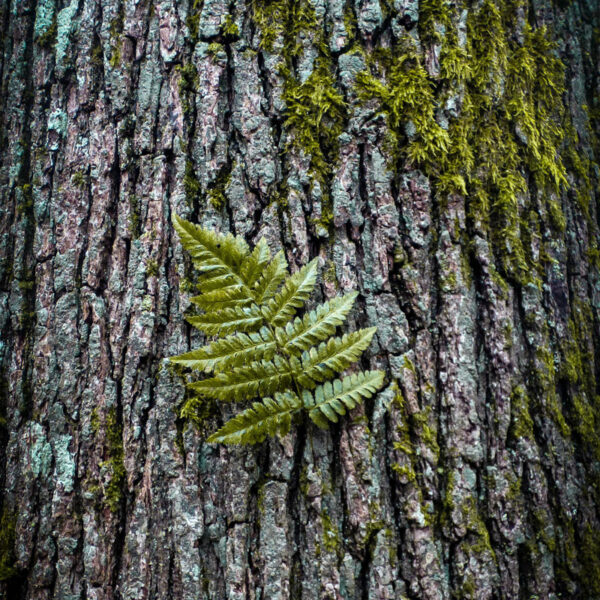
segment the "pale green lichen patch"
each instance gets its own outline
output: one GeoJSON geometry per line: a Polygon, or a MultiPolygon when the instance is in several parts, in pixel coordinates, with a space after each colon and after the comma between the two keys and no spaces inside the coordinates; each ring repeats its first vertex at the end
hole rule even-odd
{"type": "Polygon", "coordinates": [[[55,467],[55,474],[57,483],[61,486],[65,493],[69,493],[73,491],[74,478],[76,467],[74,457],[70,449],[72,441],[72,435],[64,434],[56,437],[53,444],[55,467]]]}
{"type": "Polygon", "coordinates": [[[65,55],[70,42],[70,34],[74,19],[77,12],[79,2],[76,0],[71,0],[71,3],[60,11],[57,16],[56,45],[56,64],[63,66],[65,55]]]}

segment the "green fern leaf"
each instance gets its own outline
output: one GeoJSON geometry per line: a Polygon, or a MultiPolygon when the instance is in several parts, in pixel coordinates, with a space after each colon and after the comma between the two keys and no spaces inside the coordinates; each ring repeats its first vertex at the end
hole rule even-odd
{"type": "Polygon", "coordinates": [[[322,382],[334,375],[335,372],[340,373],[358,359],[362,353],[369,345],[377,328],[373,327],[346,334],[341,338],[337,337],[321,343],[317,348],[311,348],[309,352],[304,352],[302,356],[302,370],[299,374],[297,380],[304,387],[311,389],[315,387],[314,382],[322,382]]]}
{"type": "Polygon", "coordinates": [[[261,328],[263,320],[259,309],[255,306],[251,307],[239,307],[225,308],[197,316],[187,317],[188,322],[195,327],[208,335],[226,335],[237,331],[242,332],[252,332],[257,331],[261,328]]]}
{"type": "Polygon", "coordinates": [[[256,302],[260,304],[273,298],[279,287],[285,279],[287,275],[287,263],[283,251],[279,251],[268,265],[255,285],[254,291],[256,302]]]}
{"type": "Polygon", "coordinates": [[[248,289],[239,285],[234,285],[226,288],[218,289],[194,297],[190,300],[196,305],[206,311],[235,306],[243,306],[251,304],[252,300],[248,296],[248,289]]]}
{"type": "Polygon", "coordinates": [[[314,259],[295,274],[287,278],[278,294],[263,308],[263,314],[269,323],[274,326],[280,326],[286,323],[294,314],[297,308],[302,307],[308,298],[313,289],[316,282],[318,259],[314,259]]]}
{"type": "Polygon", "coordinates": [[[270,251],[267,243],[265,239],[261,238],[250,255],[246,258],[242,264],[240,273],[244,281],[249,288],[253,288],[263,273],[270,260],[270,251]]]}
{"type": "Polygon", "coordinates": [[[221,234],[200,227],[182,219],[175,214],[173,222],[183,246],[190,254],[200,270],[222,270],[238,273],[240,266],[249,253],[249,249],[243,238],[229,234],[221,234]]]}
{"type": "Polygon", "coordinates": [[[367,371],[349,375],[341,380],[337,379],[332,382],[327,381],[322,385],[317,386],[313,393],[304,390],[302,396],[303,404],[309,411],[309,416],[320,428],[327,428],[329,421],[338,422],[338,415],[344,415],[346,411],[352,409],[364,398],[369,398],[379,390],[383,384],[384,376],[383,371],[367,371]]]}
{"type": "Polygon", "coordinates": [[[219,292],[225,296],[232,296],[224,300],[236,299],[254,300],[254,295],[251,291],[245,278],[242,274],[244,266],[261,259],[260,254],[264,251],[264,247],[257,252],[250,255],[248,246],[242,237],[229,234],[220,234],[213,231],[204,229],[175,216],[173,223],[180,237],[182,244],[192,257],[194,264],[202,274],[200,290],[204,284],[207,293],[203,294],[202,307],[208,309],[212,303],[223,301],[218,299],[219,292]],[[227,286],[210,292],[207,288],[212,280],[226,278],[227,286]]]}
{"type": "Polygon", "coordinates": [[[296,394],[289,392],[282,394],[278,393],[274,395],[274,399],[267,397],[261,402],[255,402],[252,407],[247,409],[229,421],[220,429],[208,438],[208,442],[214,443],[237,444],[250,444],[262,442],[268,436],[272,436],[276,434],[286,435],[290,428],[292,415],[302,407],[302,403],[296,394]]]}
{"type": "Polygon", "coordinates": [[[334,337],[336,328],[343,324],[357,296],[356,292],[327,301],[300,317],[295,317],[296,311],[304,306],[316,283],[318,258],[313,260],[293,275],[288,275],[286,258],[281,250],[272,258],[266,241],[262,238],[251,252],[243,238],[209,231],[175,217],[174,222],[185,249],[189,251],[198,270],[198,293],[190,301],[205,312],[187,318],[191,324],[208,335],[219,337],[203,347],[171,358],[174,363],[214,374],[210,377],[187,385],[198,394],[186,402],[181,412],[182,417],[193,419],[199,406],[213,400],[228,402],[255,399],[253,405],[236,416],[207,440],[229,444],[261,442],[267,436],[288,433],[294,412],[305,410],[318,426],[325,427],[364,398],[371,397],[383,384],[383,372],[360,372],[332,382],[328,381],[356,361],[371,341],[376,329],[372,328],[334,337]]]}
{"type": "Polygon", "coordinates": [[[205,274],[199,278],[199,281],[196,288],[202,293],[207,293],[212,291],[219,290],[233,286],[240,286],[239,281],[232,273],[225,273],[220,275],[216,275],[214,273],[205,274]]]}
{"type": "Polygon", "coordinates": [[[279,328],[274,332],[278,342],[290,353],[297,355],[318,342],[325,340],[335,333],[336,327],[342,324],[353,305],[358,293],[353,292],[344,296],[333,299],[317,307],[317,309],[306,314],[302,319],[296,318],[293,323],[289,322],[284,329],[279,328]]]}
{"type": "Polygon", "coordinates": [[[248,307],[252,304],[252,300],[246,297],[238,298],[232,297],[216,302],[206,302],[202,295],[190,297],[190,301],[201,309],[208,311],[212,310],[217,311],[229,308],[239,308],[248,307]]]}
{"type": "Polygon", "coordinates": [[[211,344],[181,355],[171,357],[171,362],[202,371],[222,371],[228,368],[261,359],[270,360],[275,353],[276,345],[272,333],[264,326],[259,332],[246,334],[238,333],[213,342],[211,344]]]}
{"type": "Polygon", "coordinates": [[[240,401],[270,394],[288,389],[293,383],[293,374],[289,363],[279,355],[275,355],[272,361],[259,361],[251,363],[245,367],[235,368],[228,372],[217,373],[214,377],[187,385],[194,391],[205,397],[223,401],[240,401]]]}

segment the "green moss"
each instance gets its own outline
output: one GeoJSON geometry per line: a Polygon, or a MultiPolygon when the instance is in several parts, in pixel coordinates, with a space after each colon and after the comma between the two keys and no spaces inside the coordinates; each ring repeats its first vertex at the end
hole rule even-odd
{"type": "Polygon", "coordinates": [[[186,19],[186,23],[190,35],[189,36],[193,43],[197,43],[199,39],[199,23],[204,0],[193,0],[192,6],[190,7],[190,11],[186,19]]]}
{"type": "MultiPolygon", "coordinates": [[[[323,56],[317,60],[313,71],[303,83],[292,77],[289,70],[284,70],[285,79],[283,97],[286,105],[284,126],[292,134],[287,147],[294,147],[306,153],[311,158],[310,167],[315,177],[321,184],[325,183],[330,174],[333,160],[337,155],[339,145],[338,138],[343,131],[346,117],[346,103],[341,93],[337,91],[329,60],[323,56]]],[[[323,206],[323,216],[328,214],[323,206]]]]}
{"type": "Polygon", "coordinates": [[[253,19],[260,32],[261,38],[260,46],[263,51],[274,52],[276,43],[282,47],[280,73],[284,80],[282,97],[286,105],[284,127],[288,135],[286,149],[294,149],[303,153],[310,158],[310,173],[313,180],[319,183],[321,189],[322,215],[317,224],[329,230],[332,224],[332,207],[328,192],[328,181],[337,158],[339,145],[338,138],[343,131],[347,115],[347,107],[343,96],[337,88],[333,73],[334,65],[329,50],[324,28],[319,24],[312,3],[307,0],[296,2],[292,0],[257,0],[253,4],[253,19]],[[313,44],[318,50],[318,55],[314,62],[312,71],[307,77],[303,74],[297,75],[295,66],[303,51],[302,38],[308,36],[313,37],[313,44]]]}
{"type": "Polygon", "coordinates": [[[591,527],[588,523],[584,530],[578,554],[580,558],[582,567],[580,575],[580,579],[590,597],[600,597],[600,531],[591,527]]]}
{"type": "Polygon", "coordinates": [[[223,46],[221,43],[217,42],[213,42],[207,47],[207,52],[211,57],[216,58],[219,54],[219,53],[223,51],[223,46]]]}
{"type": "Polygon", "coordinates": [[[105,428],[107,444],[108,459],[100,465],[108,470],[108,480],[104,487],[104,500],[111,512],[117,512],[121,506],[123,498],[123,490],[125,482],[126,474],[124,463],[123,433],[122,426],[118,421],[116,410],[112,407],[106,415],[105,422],[105,428]]]}
{"type": "Polygon", "coordinates": [[[158,276],[159,266],[157,261],[153,259],[149,259],[146,264],[146,276],[149,278],[158,276]]]}
{"type": "Polygon", "coordinates": [[[563,437],[568,438],[571,434],[571,430],[564,417],[563,410],[556,392],[556,382],[554,357],[549,348],[543,346],[536,349],[536,355],[538,367],[533,370],[534,379],[534,385],[538,394],[538,403],[540,410],[544,410],[552,418],[559,428],[563,437]]]}
{"type": "Polygon", "coordinates": [[[327,512],[323,511],[321,514],[321,519],[323,531],[322,542],[323,542],[323,546],[330,554],[334,554],[341,558],[343,557],[343,551],[341,538],[339,530],[333,523],[327,512]]]}
{"type": "Polygon", "coordinates": [[[435,171],[442,157],[447,153],[450,141],[447,131],[438,125],[435,119],[435,101],[433,84],[429,79],[420,56],[410,42],[406,41],[399,48],[379,49],[372,54],[369,70],[359,73],[357,77],[358,97],[364,102],[373,99],[377,99],[381,111],[386,117],[389,129],[388,149],[396,161],[404,159],[418,168],[422,168],[427,171],[435,171]]]}
{"type": "Polygon", "coordinates": [[[177,66],[176,70],[180,77],[178,84],[179,95],[182,105],[183,112],[186,114],[192,110],[193,106],[191,99],[198,88],[199,82],[197,68],[191,63],[185,63],[187,64],[177,66]]]}
{"type": "Polygon", "coordinates": [[[335,264],[333,260],[328,260],[327,265],[323,272],[323,278],[326,282],[337,284],[337,278],[335,264]]]}
{"type": "Polygon", "coordinates": [[[239,37],[239,29],[237,25],[230,14],[226,14],[225,18],[221,27],[221,33],[225,38],[229,38],[233,40],[239,37]]]}
{"type": "Polygon", "coordinates": [[[227,202],[226,192],[231,180],[231,172],[234,164],[228,163],[222,167],[214,180],[209,187],[207,195],[208,200],[216,210],[221,210],[223,206],[225,206],[227,202]]]}
{"type": "Polygon", "coordinates": [[[57,24],[56,13],[53,18],[52,22],[46,31],[38,36],[36,40],[37,45],[42,48],[49,49],[55,45],[57,36],[57,24]]]}
{"type": "Polygon", "coordinates": [[[369,68],[357,77],[358,96],[363,101],[376,100],[388,123],[388,150],[393,168],[404,164],[421,169],[432,181],[442,209],[447,195],[458,194],[466,197],[469,221],[477,227],[488,231],[501,276],[522,285],[542,277],[544,265],[533,258],[531,245],[524,244],[522,232],[528,228],[521,218],[530,201],[530,188],[523,174],[523,164],[533,175],[531,185],[544,193],[546,225],[561,233],[565,227],[565,220],[557,195],[567,184],[561,153],[566,118],[562,100],[564,89],[564,67],[556,55],[556,47],[545,28],[533,29],[527,25],[515,36],[517,9],[523,4],[517,0],[500,4],[487,0],[468,16],[466,47],[458,45],[457,12],[448,2],[420,1],[419,35],[423,42],[441,44],[439,77],[431,78],[423,66],[420,52],[410,38],[401,39],[389,47],[376,49],[369,59],[369,68]],[[459,106],[458,114],[442,125],[438,118],[439,110],[449,102],[459,106]]]}
{"type": "Polygon", "coordinates": [[[530,401],[526,391],[521,385],[514,388],[511,398],[511,423],[509,431],[509,435],[513,440],[526,439],[533,442],[535,439],[533,427],[533,421],[529,411],[530,401]]]}
{"type": "Polygon", "coordinates": [[[201,398],[197,396],[191,396],[186,399],[179,412],[179,417],[184,420],[190,420],[197,426],[200,432],[204,435],[208,429],[209,422],[216,418],[220,413],[217,403],[213,400],[209,399],[201,398]]]}
{"type": "Polygon", "coordinates": [[[129,195],[128,232],[133,239],[137,239],[140,235],[141,219],[141,200],[135,195],[129,195]]]}
{"type": "Polygon", "coordinates": [[[196,176],[193,163],[190,160],[186,161],[184,178],[183,179],[183,183],[187,201],[190,206],[199,198],[201,191],[201,185],[196,176]]]}
{"type": "Polygon", "coordinates": [[[112,44],[109,63],[112,68],[116,68],[121,64],[122,52],[122,42],[121,35],[123,31],[125,17],[124,6],[121,5],[116,16],[111,21],[109,29],[109,33],[112,44]]]}
{"type": "Polygon", "coordinates": [[[443,39],[443,33],[447,27],[450,27],[452,23],[450,3],[446,0],[419,0],[419,17],[418,26],[419,36],[422,41],[431,42],[441,42],[443,39]]]}
{"type": "Polygon", "coordinates": [[[16,196],[17,202],[17,214],[21,216],[29,217],[33,208],[34,203],[33,196],[33,188],[31,184],[25,183],[17,188],[17,192],[16,196]]]}
{"type": "Polygon", "coordinates": [[[83,171],[76,171],[71,177],[71,181],[77,188],[82,189],[86,189],[88,181],[86,173],[83,171]]]}
{"type": "Polygon", "coordinates": [[[14,577],[18,573],[14,566],[15,560],[14,548],[15,540],[16,519],[17,519],[16,513],[4,506],[0,518],[0,581],[5,581],[14,577]]]}

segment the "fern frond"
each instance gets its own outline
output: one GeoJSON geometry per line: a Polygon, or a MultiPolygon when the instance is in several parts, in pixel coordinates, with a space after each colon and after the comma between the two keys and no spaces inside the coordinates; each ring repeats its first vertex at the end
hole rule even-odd
{"type": "Polygon", "coordinates": [[[260,311],[257,306],[251,307],[237,307],[225,308],[197,316],[187,317],[188,322],[195,327],[208,335],[226,335],[237,331],[242,332],[252,332],[260,330],[263,320],[260,311]]]}
{"type": "Polygon", "coordinates": [[[222,401],[238,401],[271,394],[277,391],[283,391],[291,386],[293,373],[289,363],[279,355],[275,355],[272,362],[264,360],[251,363],[245,367],[234,368],[231,372],[220,372],[211,378],[187,385],[192,389],[203,396],[222,401]]]}
{"type": "Polygon", "coordinates": [[[271,256],[269,248],[265,239],[261,238],[250,255],[242,263],[240,272],[243,280],[249,288],[254,288],[253,287],[262,275],[265,268],[268,264],[271,256]]]}
{"type": "Polygon", "coordinates": [[[318,259],[316,258],[293,275],[287,278],[282,288],[277,294],[263,309],[263,314],[269,323],[274,326],[280,326],[286,323],[294,314],[297,308],[302,307],[308,298],[313,289],[316,282],[318,259]]]}
{"type": "Polygon", "coordinates": [[[304,390],[302,395],[304,407],[309,409],[309,416],[320,428],[327,428],[329,421],[338,422],[338,415],[344,415],[346,411],[352,409],[364,398],[369,398],[379,390],[383,384],[384,376],[383,371],[367,371],[349,375],[341,380],[337,379],[332,382],[328,381],[316,388],[313,393],[304,390]]]}
{"type": "Polygon", "coordinates": [[[302,371],[298,376],[297,381],[304,387],[311,389],[315,387],[314,382],[322,382],[331,377],[335,372],[340,373],[358,359],[363,351],[368,347],[377,327],[372,328],[364,329],[345,335],[341,338],[337,337],[322,343],[316,348],[311,348],[309,352],[304,352],[302,356],[302,371]]]}
{"type": "Polygon", "coordinates": [[[191,368],[207,372],[213,370],[218,372],[234,366],[240,366],[246,363],[262,359],[269,360],[274,356],[276,345],[271,331],[264,327],[259,332],[246,334],[242,333],[237,333],[220,340],[215,341],[208,345],[193,351],[169,358],[173,362],[191,368]]]}
{"type": "Polygon", "coordinates": [[[175,228],[180,237],[182,244],[192,257],[194,264],[202,274],[201,281],[199,285],[201,291],[207,292],[201,297],[196,297],[202,308],[210,308],[211,304],[219,301],[218,296],[219,292],[240,300],[245,299],[250,301],[255,299],[242,272],[244,264],[258,260],[264,251],[264,246],[255,254],[250,255],[248,246],[242,237],[229,234],[222,234],[207,230],[186,221],[175,215],[173,220],[175,228]],[[210,282],[216,279],[223,282],[226,287],[213,287],[210,282]],[[212,298],[206,297],[212,293],[212,298]]]}
{"type": "Polygon", "coordinates": [[[325,427],[363,399],[371,397],[382,385],[384,374],[379,371],[362,372],[329,381],[356,361],[372,340],[376,327],[333,338],[337,327],[343,324],[357,297],[355,292],[328,301],[296,318],[295,311],[304,306],[316,283],[318,259],[313,260],[293,275],[289,275],[284,253],[279,250],[272,259],[267,242],[262,238],[251,252],[242,237],[216,233],[187,222],[175,216],[174,223],[185,249],[191,254],[193,263],[198,269],[198,294],[189,300],[205,312],[186,319],[206,335],[219,337],[203,347],[171,358],[171,362],[213,374],[208,378],[187,385],[198,395],[186,402],[180,413],[183,418],[201,418],[196,413],[200,406],[215,406],[214,401],[255,400],[251,406],[230,420],[218,431],[208,438],[209,442],[240,444],[261,442],[268,436],[288,433],[294,413],[305,410],[318,426],[325,427]]]}
{"type": "Polygon", "coordinates": [[[319,306],[313,311],[306,313],[302,319],[297,318],[292,322],[288,322],[284,329],[278,328],[275,333],[278,342],[289,352],[297,355],[318,342],[325,340],[335,333],[336,327],[342,324],[353,305],[358,293],[353,292],[344,296],[333,299],[319,306]]]}
{"type": "Polygon", "coordinates": [[[265,269],[263,273],[255,285],[254,291],[256,302],[261,304],[273,298],[279,287],[287,275],[287,263],[283,251],[279,251],[265,269]]]}
{"type": "Polygon", "coordinates": [[[190,302],[205,310],[219,310],[231,308],[237,308],[248,307],[252,304],[252,300],[246,297],[240,298],[231,298],[218,302],[205,302],[203,295],[190,297],[190,302]]]}
{"type": "Polygon", "coordinates": [[[194,304],[207,311],[211,310],[220,309],[233,306],[243,306],[253,303],[248,294],[247,288],[237,284],[228,287],[211,291],[194,297],[190,299],[194,304]]]}
{"type": "Polygon", "coordinates": [[[239,280],[231,273],[225,273],[217,275],[213,272],[200,275],[199,280],[196,286],[201,293],[207,293],[212,291],[230,287],[235,285],[239,286],[239,280]]]}
{"type": "Polygon", "coordinates": [[[237,444],[250,444],[262,442],[268,436],[272,436],[276,434],[286,435],[290,428],[292,415],[302,407],[302,403],[296,394],[289,392],[275,394],[273,399],[268,397],[261,402],[255,402],[252,407],[245,410],[230,420],[220,429],[208,438],[208,442],[214,443],[237,444]]]}
{"type": "Polygon", "coordinates": [[[183,246],[189,253],[200,270],[218,269],[223,268],[228,271],[238,272],[240,266],[249,253],[248,245],[242,237],[229,234],[221,234],[193,224],[175,215],[173,220],[174,226],[181,240],[183,246]]]}

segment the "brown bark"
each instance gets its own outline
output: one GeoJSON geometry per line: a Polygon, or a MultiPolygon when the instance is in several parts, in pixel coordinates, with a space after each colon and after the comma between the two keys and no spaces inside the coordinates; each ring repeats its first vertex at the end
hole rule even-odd
{"type": "MultiPolygon", "coordinates": [[[[440,70],[447,31],[473,37],[468,24],[487,4],[375,0],[257,0],[231,3],[220,0],[2,0],[1,5],[0,178],[0,375],[2,512],[0,538],[0,589],[4,599],[302,599],[600,598],[600,448],[598,210],[598,2],[551,2],[533,0],[519,7],[502,37],[511,48],[521,47],[528,21],[535,32],[545,25],[558,47],[543,56],[559,56],[566,69],[560,153],[568,178],[556,194],[539,188],[535,163],[518,162],[527,186],[514,210],[515,226],[505,230],[499,220],[513,218],[493,205],[487,216],[477,213],[474,193],[442,192],[439,167],[395,153],[412,144],[409,117],[390,143],[390,122],[375,99],[363,99],[356,80],[375,50],[412,37],[438,101],[446,85],[448,103],[436,106],[435,120],[444,127],[464,114],[464,86],[445,84],[440,70]],[[378,325],[377,337],[363,363],[386,371],[388,387],[326,432],[300,422],[288,436],[246,449],[206,445],[205,436],[232,414],[232,407],[207,404],[199,428],[178,418],[187,379],[164,359],[203,343],[183,318],[189,303],[189,265],[170,224],[173,213],[256,241],[265,235],[273,251],[283,247],[293,270],[317,255],[321,258],[320,299],[357,288],[361,295],[349,327],[378,325]],[[291,93],[318,69],[318,59],[326,57],[333,88],[345,101],[342,119],[326,111],[323,128],[312,131],[317,149],[307,147],[300,123],[292,122],[291,93]],[[522,278],[511,271],[515,230],[531,272],[522,278]],[[313,31],[299,27],[304,8],[316,19],[313,31]],[[263,7],[284,6],[280,22],[263,7]],[[444,5],[452,24],[443,24],[444,5]],[[328,167],[318,170],[319,153],[328,167]]],[[[498,115],[510,82],[505,73],[489,96],[498,115]]],[[[532,133],[510,130],[522,158],[531,150],[532,133]]]]}

